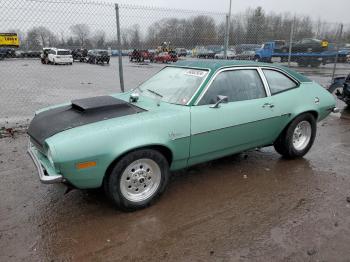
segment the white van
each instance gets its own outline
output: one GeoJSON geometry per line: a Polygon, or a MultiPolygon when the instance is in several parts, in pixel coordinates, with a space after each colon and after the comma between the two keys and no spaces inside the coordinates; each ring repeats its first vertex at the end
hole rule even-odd
{"type": "Polygon", "coordinates": [[[73,63],[73,59],[70,50],[64,49],[51,48],[48,54],[48,59],[50,63],[57,64],[68,64],[72,65],[73,63]]]}

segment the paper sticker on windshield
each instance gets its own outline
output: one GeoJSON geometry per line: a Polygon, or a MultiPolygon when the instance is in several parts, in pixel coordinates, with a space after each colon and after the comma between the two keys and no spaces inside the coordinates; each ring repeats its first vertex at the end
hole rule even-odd
{"type": "Polygon", "coordinates": [[[187,75],[199,77],[204,77],[207,73],[208,72],[201,70],[189,69],[185,71],[185,75],[187,75]]]}

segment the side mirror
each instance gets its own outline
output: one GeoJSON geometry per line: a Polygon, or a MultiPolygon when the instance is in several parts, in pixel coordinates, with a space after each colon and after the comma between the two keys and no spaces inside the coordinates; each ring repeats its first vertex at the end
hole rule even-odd
{"type": "Polygon", "coordinates": [[[132,93],[129,98],[129,102],[132,103],[136,103],[137,102],[139,98],[139,94],[137,93],[132,93]]]}
{"type": "Polygon", "coordinates": [[[226,96],[218,95],[217,98],[217,102],[215,104],[210,106],[210,108],[218,108],[219,106],[219,104],[224,103],[228,103],[228,97],[226,96]]]}

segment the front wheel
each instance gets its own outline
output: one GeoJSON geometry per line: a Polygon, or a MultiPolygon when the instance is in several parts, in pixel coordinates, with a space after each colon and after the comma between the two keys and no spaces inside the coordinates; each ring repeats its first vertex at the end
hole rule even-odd
{"type": "Polygon", "coordinates": [[[105,191],[115,205],[124,210],[134,210],[143,208],[152,204],[161,194],[165,189],[168,183],[169,177],[169,165],[167,160],[160,152],[150,149],[145,149],[143,150],[137,150],[126,155],[116,163],[109,176],[104,182],[105,184],[105,191]]]}
{"type": "Polygon", "coordinates": [[[308,152],[312,145],[315,139],[317,126],[315,118],[312,114],[306,113],[297,117],[288,125],[275,142],[274,145],[275,150],[283,156],[287,158],[295,158],[302,157],[308,152]]]}

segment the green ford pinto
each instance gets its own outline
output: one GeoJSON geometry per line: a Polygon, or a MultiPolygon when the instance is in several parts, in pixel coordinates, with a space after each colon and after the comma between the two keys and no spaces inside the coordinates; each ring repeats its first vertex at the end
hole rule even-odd
{"type": "Polygon", "coordinates": [[[130,92],[84,99],[74,100],[69,103],[44,109],[37,112],[28,129],[30,140],[28,151],[37,168],[42,183],[64,183],[80,189],[103,187],[109,197],[118,208],[132,210],[144,207],[152,203],[165,189],[169,179],[170,172],[200,163],[254,148],[273,145],[277,152],[287,158],[303,157],[310,149],[315,139],[317,123],[336,110],[334,97],[321,86],[302,75],[287,68],[274,65],[245,61],[183,61],[164,68],[152,77],[130,92]]]}

